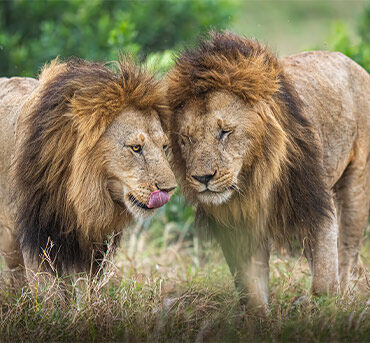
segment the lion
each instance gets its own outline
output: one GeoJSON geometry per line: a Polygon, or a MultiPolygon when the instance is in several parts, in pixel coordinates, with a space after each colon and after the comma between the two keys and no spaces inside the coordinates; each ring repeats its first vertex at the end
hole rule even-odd
{"type": "Polygon", "coordinates": [[[255,41],[240,37],[229,32],[211,34],[211,38],[202,40],[197,47],[180,53],[166,80],[168,102],[172,113],[170,138],[173,151],[173,169],[185,198],[197,207],[196,218],[200,231],[210,234],[219,242],[237,287],[241,292],[241,301],[252,308],[266,309],[268,305],[269,263],[271,243],[287,245],[295,238],[299,239],[309,263],[312,274],[312,290],[313,294],[334,293],[345,288],[357,263],[360,245],[368,219],[370,198],[370,78],[368,73],[349,58],[340,53],[319,51],[306,52],[280,60],[265,47],[255,41]]]}
{"type": "Polygon", "coordinates": [[[167,108],[163,100],[163,88],[150,72],[136,66],[127,58],[121,58],[116,72],[101,63],[91,62],[80,59],[71,59],[65,62],[54,60],[44,68],[38,80],[18,77],[0,79],[0,123],[1,127],[0,172],[0,248],[9,271],[26,270],[27,280],[38,271],[61,276],[76,272],[96,271],[105,254],[109,237],[117,244],[123,229],[135,218],[147,218],[168,201],[176,186],[176,181],[168,161],[168,139],[163,130],[168,114],[167,108]]]}

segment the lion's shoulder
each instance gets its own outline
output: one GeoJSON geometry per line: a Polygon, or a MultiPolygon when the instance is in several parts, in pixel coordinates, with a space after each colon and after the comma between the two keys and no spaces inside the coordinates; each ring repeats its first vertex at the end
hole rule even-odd
{"type": "Polygon", "coordinates": [[[1,156],[3,161],[5,158],[9,158],[9,152],[14,144],[14,132],[21,106],[28,100],[30,96],[37,87],[39,82],[35,79],[23,77],[18,77],[6,78],[0,78],[0,126],[2,130],[1,142],[3,147],[2,152],[5,156],[1,156]]]}
{"type": "Polygon", "coordinates": [[[30,78],[16,77],[8,78],[2,77],[0,80],[0,129],[1,127],[0,143],[0,202],[5,205],[0,214],[4,216],[4,218],[10,216],[11,211],[8,205],[10,202],[9,192],[11,187],[9,184],[9,178],[8,174],[11,164],[11,157],[14,151],[15,141],[15,133],[19,110],[22,105],[29,97],[29,96],[38,85],[38,81],[30,78]]]}

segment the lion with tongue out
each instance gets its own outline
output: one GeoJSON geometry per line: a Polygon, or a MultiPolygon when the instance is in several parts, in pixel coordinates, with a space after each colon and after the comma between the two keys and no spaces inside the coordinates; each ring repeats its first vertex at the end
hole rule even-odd
{"type": "Polygon", "coordinates": [[[163,103],[162,89],[151,75],[127,61],[120,61],[117,73],[100,64],[75,59],[65,63],[54,61],[44,69],[39,79],[19,78],[0,78],[0,124],[2,128],[0,139],[0,249],[11,275],[17,276],[26,269],[29,280],[38,270],[46,270],[50,276],[55,272],[59,275],[72,272],[96,270],[107,248],[106,241],[110,234],[118,238],[121,232],[134,218],[149,217],[155,210],[168,202],[176,186],[176,182],[167,160],[167,150],[168,140],[162,129],[166,116],[166,107],[163,103]],[[46,261],[44,251],[50,256],[46,261]]]}

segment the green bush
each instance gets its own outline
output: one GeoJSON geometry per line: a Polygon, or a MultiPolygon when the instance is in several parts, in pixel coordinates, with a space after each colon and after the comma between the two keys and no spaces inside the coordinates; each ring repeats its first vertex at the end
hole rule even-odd
{"type": "Polygon", "coordinates": [[[358,36],[353,39],[350,35],[348,28],[345,24],[341,22],[337,22],[333,24],[332,32],[329,38],[329,50],[339,51],[343,53],[354,60],[362,66],[370,73],[370,6],[368,6],[363,13],[359,20],[358,28],[357,32],[358,36]]]}
{"type": "Polygon", "coordinates": [[[57,56],[65,57],[76,56],[89,59],[107,61],[117,58],[119,51],[128,52],[143,59],[150,53],[159,52],[178,47],[185,43],[189,43],[201,33],[211,28],[220,29],[226,28],[236,15],[236,0],[194,0],[190,1],[172,0],[143,1],[137,0],[131,1],[77,0],[63,1],[59,0],[49,1],[12,0],[0,2],[0,76],[7,76],[17,75],[22,76],[35,76],[44,63],[57,56]]]}

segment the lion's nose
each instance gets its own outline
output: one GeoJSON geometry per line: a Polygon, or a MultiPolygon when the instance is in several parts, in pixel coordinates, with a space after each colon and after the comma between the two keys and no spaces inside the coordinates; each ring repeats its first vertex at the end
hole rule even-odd
{"type": "Polygon", "coordinates": [[[213,174],[208,174],[199,176],[197,175],[192,175],[193,178],[199,182],[207,186],[209,181],[216,175],[216,171],[215,170],[213,174]]]}
{"type": "Polygon", "coordinates": [[[168,193],[175,189],[176,187],[177,186],[172,186],[168,187],[160,185],[158,183],[154,184],[156,185],[157,189],[168,193]]]}

